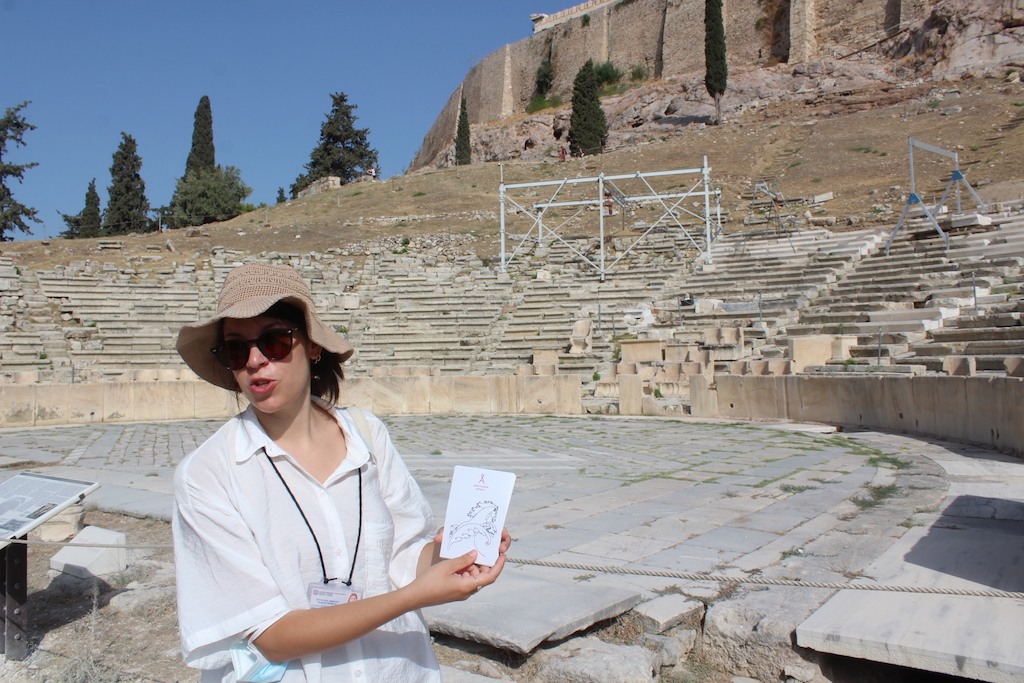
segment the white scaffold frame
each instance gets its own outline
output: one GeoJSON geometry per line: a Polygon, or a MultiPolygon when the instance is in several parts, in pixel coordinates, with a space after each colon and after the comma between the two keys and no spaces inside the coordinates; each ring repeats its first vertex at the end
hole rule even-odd
{"type": "Polygon", "coordinates": [[[959,168],[959,161],[957,152],[937,147],[908,137],[908,154],[910,174],[910,195],[898,221],[887,241],[885,247],[885,254],[888,255],[892,243],[901,229],[912,205],[920,205],[923,211],[935,229],[942,238],[947,249],[950,245],[949,237],[939,225],[932,210],[924,203],[916,191],[914,161],[914,147],[952,159],[954,163],[954,168],[942,197],[934,209],[936,213],[941,209],[954,186],[956,194],[956,214],[962,213],[960,182],[964,184],[983,212],[987,212],[987,207],[971,186],[959,168]]]}
{"type": "Polygon", "coordinates": [[[700,253],[696,260],[712,264],[711,247],[721,229],[721,190],[711,188],[710,168],[706,155],[700,168],[609,175],[601,174],[596,176],[509,184],[501,183],[499,187],[501,250],[501,271],[506,271],[507,267],[527,243],[543,244],[546,231],[551,239],[560,241],[585,263],[596,270],[603,282],[610,271],[642,240],[657,227],[674,224],[700,253]],[[611,264],[607,263],[605,241],[605,208],[607,187],[617,203],[624,206],[633,202],[659,202],[665,211],[611,264]],[[556,231],[591,206],[598,206],[600,251],[596,262],[561,237],[556,231]],[[529,216],[534,221],[529,231],[519,239],[511,253],[507,248],[506,214],[510,206],[529,216]],[[648,178],[697,174],[701,177],[687,191],[673,192],[658,192],[651,187],[648,178]],[[510,197],[507,191],[541,187],[554,187],[554,191],[549,200],[525,206],[510,197]],[[598,198],[567,201],[555,201],[565,186],[596,184],[598,198]],[[545,212],[551,207],[578,207],[577,213],[566,219],[556,228],[549,228],[544,224],[545,212]],[[641,179],[649,194],[626,196],[614,185],[615,181],[632,180],[641,179]],[[679,213],[685,213],[704,222],[703,241],[696,239],[680,220],[679,213]],[[681,204],[691,197],[703,197],[704,216],[690,210],[681,204]]]}

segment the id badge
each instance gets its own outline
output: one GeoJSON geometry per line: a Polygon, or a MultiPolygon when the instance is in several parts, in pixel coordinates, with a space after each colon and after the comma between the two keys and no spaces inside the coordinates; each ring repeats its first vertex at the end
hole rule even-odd
{"type": "Polygon", "coordinates": [[[325,584],[321,582],[309,583],[307,590],[307,598],[311,608],[317,608],[330,606],[357,601],[361,596],[359,590],[353,586],[347,586],[341,583],[335,584],[325,584]]]}

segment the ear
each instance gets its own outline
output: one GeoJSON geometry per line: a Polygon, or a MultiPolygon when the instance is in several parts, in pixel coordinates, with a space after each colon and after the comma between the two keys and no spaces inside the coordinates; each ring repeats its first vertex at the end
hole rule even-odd
{"type": "Polygon", "coordinates": [[[311,361],[316,362],[320,357],[323,349],[324,348],[314,343],[310,343],[308,352],[308,356],[311,361]]]}

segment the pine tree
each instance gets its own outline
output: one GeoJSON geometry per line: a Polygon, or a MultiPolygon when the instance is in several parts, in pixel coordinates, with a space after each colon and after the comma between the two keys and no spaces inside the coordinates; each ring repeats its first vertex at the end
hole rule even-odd
{"type": "Polygon", "coordinates": [[[185,177],[190,171],[211,170],[216,166],[211,103],[208,96],[203,96],[198,104],[194,117],[194,124],[191,149],[186,162],[185,177]]]}
{"type": "Polygon", "coordinates": [[[151,231],[156,228],[147,217],[150,207],[145,194],[145,184],[140,175],[142,160],[138,155],[136,141],[126,133],[122,132],[122,140],[113,156],[113,161],[110,169],[112,182],[108,190],[108,201],[103,223],[103,234],[113,235],[151,231]]]}
{"type": "Polygon", "coordinates": [[[25,101],[18,106],[7,108],[4,117],[0,119],[0,242],[13,240],[10,234],[16,229],[28,234],[32,234],[25,221],[29,220],[39,223],[36,209],[28,207],[15,200],[12,192],[8,186],[7,178],[14,178],[22,183],[24,171],[39,164],[36,163],[14,164],[4,161],[8,140],[19,146],[24,146],[23,136],[25,132],[33,130],[37,127],[30,124],[18,113],[31,102],[25,101]]]}
{"type": "Polygon", "coordinates": [[[67,238],[93,238],[101,236],[102,224],[100,205],[100,198],[96,189],[96,182],[93,178],[88,187],[85,198],[85,206],[82,211],[74,215],[61,214],[67,228],[60,236],[67,238]]]}
{"type": "Polygon", "coordinates": [[[279,204],[285,203],[288,200],[285,193],[283,187],[279,187],[278,194],[277,193],[276,203],[279,204]]]}
{"type": "Polygon", "coordinates": [[[253,191],[242,182],[239,169],[231,166],[224,168],[216,166],[211,169],[192,171],[178,181],[170,208],[169,224],[175,228],[200,225],[212,222],[227,220],[243,213],[241,202],[253,191]]]}
{"type": "Polygon", "coordinates": [[[353,111],[357,107],[347,103],[347,96],[343,93],[331,94],[332,108],[321,128],[320,141],[310,154],[310,161],[305,166],[306,172],[298,177],[290,189],[293,198],[308,185],[322,177],[335,176],[341,178],[341,184],[345,184],[358,178],[370,168],[377,166],[377,151],[369,147],[367,136],[370,129],[356,129],[353,111]]]}
{"type": "Polygon", "coordinates": [[[471,163],[471,151],[470,128],[467,110],[467,105],[466,98],[462,97],[455,141],[455,161],[456,165],[467,165],[471,163]]]}
{"type": "Polygon", "coordinates": [[[598,83],[592,60],[588,60],[580,69],[574,81],[574,86],[568,139],[572,152],[577,155],[600,153],[608,133],[607,121],[601,106],[598,94],[598,83]]]}
{"type": "Polygon", "coordinates": [[[705,85],[708,92],[714,99],[716,113],[714,122],[717,126],[722,122],[721,105],[721,99],[726,90],[728,74],[722,0],[705,0],[705,58],[706,66],[705,85]]]}

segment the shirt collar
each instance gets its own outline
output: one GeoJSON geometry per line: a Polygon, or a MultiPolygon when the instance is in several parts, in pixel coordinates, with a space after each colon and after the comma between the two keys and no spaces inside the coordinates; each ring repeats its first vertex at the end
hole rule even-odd
{"type": "MultiPolygon", "coordinates": [[[[240,465],[265,450],[269,456],[288,456],[287,452],[279,446],[267,435],[259,421],[251,404],[238,417],[241,425],[236,434],[235,461],[240,465]]],[[[343,470],[355,469],[367,463],[370,458],[368,447],[349,420],[340,418],[339,412],[333,405],[317,396],[312,396],[313,404],[326,410],[334,419],[345,434],[347,449],[346,458],[342,465],[343,470]]]]}

